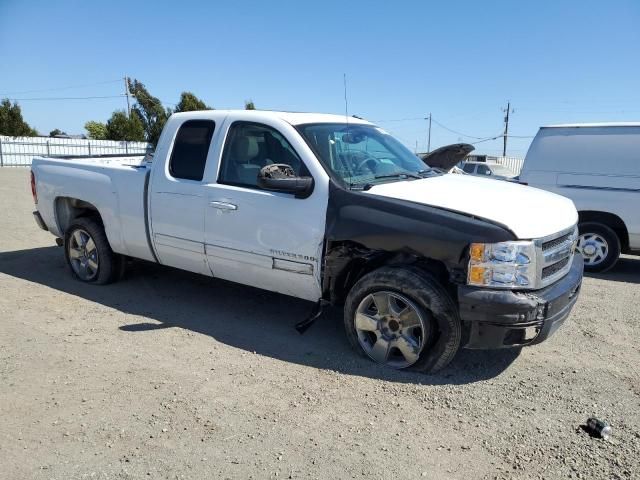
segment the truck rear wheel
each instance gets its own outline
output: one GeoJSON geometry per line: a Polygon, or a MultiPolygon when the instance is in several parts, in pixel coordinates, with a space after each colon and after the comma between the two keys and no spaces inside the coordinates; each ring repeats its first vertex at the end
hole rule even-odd
{"type": "Polygon", "coordinates": [[[378,363],[397,369],[407,368],[424,372],[435,372],[447,366],[458,351],[461,339],[461,324],[456,306],[444,288],[429,274],[411,267],[383,267],[364,276],[352,288],[346,299],[344,320],[347,337],[354,348],[378,363]]]}
{"type": "Polygon", "coordinates": [[[621,247],[620,240],[615,232],[609,227],[603,224],[596,222],[587,222],[579,224],[579,237],[576,249],[582,254],[584,261],[584,269],[589,272],[603,272],[608,270],[616,264],[619,258],[621,251],[621,247]]]}
{"type": "Polygon", "coordinates": [[[110,283],[121,277],[124,267],[124,257],[113,252],[108,242],[103,226],[95,219],[87,217],[82,217],[75,220],[65,233],[64,242],[65,256],[72,274],[75,278],[84,282],[102,285],[110,283]]]}

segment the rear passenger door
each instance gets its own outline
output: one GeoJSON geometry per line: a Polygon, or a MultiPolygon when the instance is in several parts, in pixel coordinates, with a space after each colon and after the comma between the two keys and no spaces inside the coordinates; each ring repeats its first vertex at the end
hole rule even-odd
{"type": "MultiPolygon", "coordinates": [[[[214,135],[216,126],[213,120],[201,119],[183,121],[178,127],[173,140],[162,138],[160,145],[171,143],[168,151],[156,153],[167,155],[163,167],[154,170],[149,198],[150,202],[151,233],[157,256],[162,264],[202,274],[212,275],[206,261],[204,246],[204,218],[205,202],[203,182],[204,171],[214,135]]],[[[162,161],[159,157],[156,161],[162,161]]]]}

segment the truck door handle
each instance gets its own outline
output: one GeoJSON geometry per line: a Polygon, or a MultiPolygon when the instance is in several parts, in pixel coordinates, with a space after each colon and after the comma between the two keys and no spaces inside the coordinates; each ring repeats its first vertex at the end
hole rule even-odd
{"type": "Polygon", "coordinates": [[[234,211],[238,209],[237,205],[226,202],[218,201],[211,201],[209,204],[211,207],[226,211],[234,211]]]}

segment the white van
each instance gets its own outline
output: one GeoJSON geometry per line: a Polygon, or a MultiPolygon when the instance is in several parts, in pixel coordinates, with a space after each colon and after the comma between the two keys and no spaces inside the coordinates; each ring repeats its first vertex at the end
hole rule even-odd
{"type": "Polygon", "coordinates": [[[573,200],[579,213],[579,227],[580,235],[577,246],[585,260],[585,269],[589,271],[604,271],[612,267],[618,260],[620,253],[640,254],[640,122],[560,125],[541,127],[529,148],[520,177],[521,182],[566,196],[573,200]]]}

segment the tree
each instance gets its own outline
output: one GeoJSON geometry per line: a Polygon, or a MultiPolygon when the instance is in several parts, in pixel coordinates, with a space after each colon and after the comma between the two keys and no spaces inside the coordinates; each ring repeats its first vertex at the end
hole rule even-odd
{"type": "Polygon", "coordinates": [[[256,110],[254,102],[251,100],[246,100],[245,103],[245,110],[256,110]]]}
{"type": "Polygon", "coordinates": [[[192,93],[190,92],[182,92],[181,95],[180,100],[176,107],[174,111],[175,113],[180,112],[194,111],[203,110],[212,110],[213,108],[206,105],[204,101],[201,100],[192,93]]]}
{"type": "Polygon", "coordinates": [[[145,136],[147,141],[155,146],[158,141],[163,128],[168,118],[172,113],[170,109],[165,109],[159,99],[151,95],[143,84],[136,79],[129,79],[128,86],[131,93],[136,100],[136,104],[132,107],[132,113],[131,117],[137,116],[142,124],[145,136]]]}
{"type": "Polygon", "coordinates": [[[15,101],[12,105],[7,97],[0,102],[0,135],[15,136],[37,136],[38,132],[27,124],[24,120],[19,106],[15,101]]]}
{"type": "Polygon", "coordinates": [[[90,139],[103,140],[107,139],[107,134],[108,136],[106,124],[101,122],[93,121],[88,121],[84,127],[88,133],[90,139]]]}
{"type": "Polygon", "coordinates": [[[106,127],[106,139],[120,141],[145,141],[145,134],[144,127],[138,116],[132,114],[130,118],[127,115],[125,111],[115,111],[107,122],[106,127]]]}
{"type": "Polygon", "coordinates": [[[67,136],[67,133],[61,130],[56,128],[49,133],[49,137],[63,136],[67,136]]]}

